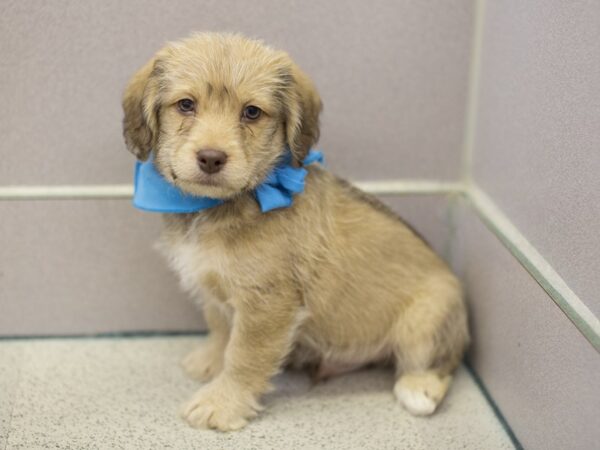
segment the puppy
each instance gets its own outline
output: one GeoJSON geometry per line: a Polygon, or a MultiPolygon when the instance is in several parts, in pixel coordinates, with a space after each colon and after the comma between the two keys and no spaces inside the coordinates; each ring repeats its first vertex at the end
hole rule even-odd
{"type": "Polygon", "coordinates": [[[287,364],[316,366],[321,377],[380,361],[394,361],[398,373],[393,392],[407,410],[416,415],[431,415],[442,400],[468,341],[466,313],[459,282],[422,239],[377,199],[360,191],[316,164],[309,165],[304,192],[294,197],[292,207],[261,213],[253,192],[288,150],[298,166],[319,136],[319,114],[323,106],[313,83],[285,53],[238,35],[204,33],[167,45],[133,76],[123,96],[124,136],[128,149],[141,161],[154,152],[154,164],[163,177],[186,193],[225,200],[221,205],[193,214],[165,214],[166,225],[160,245],[185,290],[201,299],[210,334],[201,346],[183,360],[184,369],[193,377],[206,382],[183,408],[183,416],[192,427],[232,430],[241,428],[260,410],[259,397],[269,389],[269,380],[287,364]],[[207,170],[206,155],[214,164],[207,170]]]}

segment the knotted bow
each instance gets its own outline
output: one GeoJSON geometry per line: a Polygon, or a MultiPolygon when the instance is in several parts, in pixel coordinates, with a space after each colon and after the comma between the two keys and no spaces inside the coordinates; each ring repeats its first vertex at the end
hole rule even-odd
{"type": "MultiPolygon", "coordinates": [[[[211,208],[224,203],[224,200],[187,194],[168,181],[157,171],[152,158],[144,162],[136,162],[134,181],[134,190],[133,205],[137,208],[145,211],[167,213],[192,213],[211,208]]],[[[293,195],[303,192],[307,170],[303,167],[293,167],[291,154],[287,152],[281,160],[254,191],[255,197],[263,213],[276,209],[288,207],[293,203],[293,195]]],[[[311,150],[301,165],[306,166],[315,162],[323,163],[323,154],[319,151],[311,150]]]]}

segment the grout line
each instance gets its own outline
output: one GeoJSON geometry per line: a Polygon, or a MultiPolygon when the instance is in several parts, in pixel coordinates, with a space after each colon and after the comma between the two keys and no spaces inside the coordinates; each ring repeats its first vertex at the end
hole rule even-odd
{"type": "Polygon", "coordinates": [[[462,160],[462,178],[466,184],[472,180],[472,167],[476,134],[477,120],[477,111],[479,100],[483,38],[485,15],[485,0],[476,0],[473,24],[473,32],[469,73],[466,111],[462,160]]]}
{"type": "MultiPolygon", "coordinates": [[[[60,199],[127,199],[133,196],[133,186],[129,184],[116,184],[114,185],[72,185],[50,186],[8,186],[0,187],[0,200],[37,200],[60,199]]],[[[382,180],[380,181],[369,181],[353,182],[356,186],[369,193],[383,195],[406,194],[431,194],[463,192],[462,183],[428,180],[382,180]]]]}
{"type": "Polygon", "coordinates": [[[207,331],[187,330],[172,330],[146,331],[142,330],[140,331],[122,331],[91,333],[57,334],[29,335],[10,335],[0,336],[0,342],[7,341],[42,340],[83,339],[81,340],[98,339],[115,339],[138,338],[152,338],[175,337],[189,337],[206,335],[207,331]]]}
{"type": "Polygon", "coordinates": [[[571,289],[550,264],[534,247],[508,218],[481,189],[471,183],[467,192],[467,196],[471,205],[486,225],[500,240],[512,254],[535,279],[592,345],[600,353],[600,321],[571,289]]]}
{"type": "Polygon", "coordinates": [[[469,360],[465,360],[463,364],[472,379],[485,399],[495,415],[506,434],[515,448],[515,450],[523,450],[524,447],[522,446],[513,430],[483,382],[472,365],[469,360]]]}

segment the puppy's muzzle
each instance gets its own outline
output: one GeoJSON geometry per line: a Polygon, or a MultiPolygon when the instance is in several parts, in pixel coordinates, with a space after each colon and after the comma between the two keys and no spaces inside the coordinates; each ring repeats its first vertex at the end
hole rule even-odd
{"type": "Polygon", "coordinates": [[[218,150],[210,149],[207,149],[198,151],[197,156],[197,160],[199,168],[205,173],[209,174],[213,174],[219,172],[224,166],[227,160],[227,155],[223,152],[218,150]]]}

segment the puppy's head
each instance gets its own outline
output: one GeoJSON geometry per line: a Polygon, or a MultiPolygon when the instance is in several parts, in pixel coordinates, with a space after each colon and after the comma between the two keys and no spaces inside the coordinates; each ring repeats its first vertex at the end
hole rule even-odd
{"type": "Polygon", "coordinates": [[[124,136],[128,149],[143,161],[153,150],[155,154],[155,164],[164,177],[188,193],[216,198],[227,198],[258,186],[288,146],[295,160],[300,162],[319,137],[318,116],[323,106],[312,82],[291,60],[286,53],[268,48],[261,43],[240,36],[207,33],[195,35],[182,41],[170,44],[161,50],[131,78],[123,96],[124,122],[124,136]]]}

